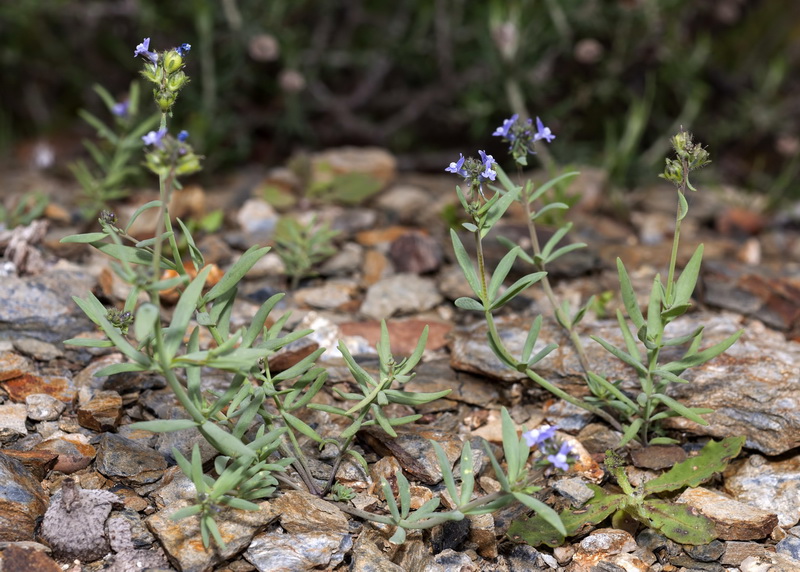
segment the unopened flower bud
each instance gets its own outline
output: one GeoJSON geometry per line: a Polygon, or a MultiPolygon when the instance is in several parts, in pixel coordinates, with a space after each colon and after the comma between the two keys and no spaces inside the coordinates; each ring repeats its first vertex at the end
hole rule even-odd
{"type": "Polygon", "coordinates": [[[185,73],[181,71],[177,71],[168,78],[167,83],[167,89],[175,93],[177,93],[188,81],[188,77],[185,73]]]}
{"type": "Polygon", "coordinates": [[[691,134],[682,130],[674,136],[672,140],[673,147],[679,156],[686,153],[690,151],[691,143],[692,139],[691,134]]]}
{"type": "Polygon", "coordinates": [[[156,102],[159,107],[163,113],[168,112],[174,103],[177,96],[169,91],[159,91],[155,97],[156,102]]]}
{"type": "Polygon", "coordinates": [[[183,59],[180,53],[176,50],[171,50],[165,53],[164,60],[164,68],[168,74],[172,74],[180,70],[183,65],[183,59]]]}

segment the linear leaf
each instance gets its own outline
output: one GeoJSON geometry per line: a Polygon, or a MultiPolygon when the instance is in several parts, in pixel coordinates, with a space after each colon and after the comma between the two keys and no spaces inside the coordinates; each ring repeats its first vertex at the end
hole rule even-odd
{"type": "Polygon", "coordinates": [[[635,369],[640,376],[647,376],[648,370],[642,363],[629,354],[606,341],[596,336],[589,336],[597,342],[613,355],[635,369]]]}
{"type": "Polygon", "coordinates": [[[481,299],[481,289],[479,281],[471,260],[455,230],[450,229],[451,240],[454,248],[454,253],[468,283],[477,297],[481,299]]]}
{"type": "Polygon", "coordinates": [[[500,287],[510,271],[521,249],[519,246],[509,251],[500,261],[492,275],[488,288],[488,296],[489,300],[493,300],[495,298],[500,287]]]}
{"type": "Polygon", "coordinates": [[[197,423],[195,421],[188,419],[170,419],[168,420],[161,420],[138,422],[131,424],[131,428],[160,433],[172,432],[197,427],[197,423]]]}
{"type": "Polygon", "coordinates": [[[686,356],[680,360],[668,363],[660,368],[669,372],[679,375],[686,369],[702,364],[716,357],[721,354],[737,341],[742,334],[744,330],[739,331],[722,341],[702,351],[692,354],[686,356]]]}
{"type": "Polygon", "coordinates": [[[484,306],[478,301],[472,298],[465,297],[461,297],[456,299],[454,303],[457,307],[465,310],[474,311],[484,311],[484,306]]]}
{"type": "Polygon", "coordinates": [[[206,267],[194,278],[181,295],[175,308],[170,326],[165,330],[164,341],[164,353],[167,361],[171,361],[176,354],[186,332],[190,321],[198,305],[199,300],[208,275],[211,271],[211,267],[206,267]]]}
{"type": "Polygon", "coordinates": [[[212,422],[206,421],[198,428],[204,437],[219,451],[232,457],[242,456],[249,457],[255,457],[256,453],[245,445],[242,441],[224,430],[212,422]]]}
{"type": "Polygon", "coordinates": [[[236,287],[241,280],[258,260],[262,258],[270,249],[270,247],[261,247],[255,245],[244,253],[224,275],[220,280],[204,297],[204,302],[209,302],[220,296],[232,288],[236,287]]]}
{"type": "Polygon", "coordinates": [[[638,304],[637,297],[627,272],[621,259],[617,258],[617,264],[621,295],[628,315],[638,331],[645,325],[645,321],[638,304]]]}
{"type": "Polygon", "coordinates": [[[696,285],[702,261],[704,247],[701,243],[697,248],[678,279],[676,283],[674,305],[679,305],[688,304],[696,285]]]}

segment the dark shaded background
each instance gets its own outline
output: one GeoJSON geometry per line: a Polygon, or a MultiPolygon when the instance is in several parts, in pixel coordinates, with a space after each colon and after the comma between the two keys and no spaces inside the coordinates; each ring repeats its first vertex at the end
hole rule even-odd
{"type": "Polygon", "coordinates": [[[121,99],[142,65],[132,56],[135,45],[148,35],[158,51],[189,41],[193,46],[187,70],[192,79],[176,106],[176,123],[190,129],[196,147],[208,157],[206,172],[256,162],[275,165],[299,148],[319,148],[342,144],[378,144],[392,149],[406,168],[441,170],[455,153],[485,147],[503,156],[503,146],[489,134],[512,110],[515,93],[531,114],[541,116],[559,137],[551,151],[561,163],[591,163],[608,169],[613,184],[626,188],[661,171],[668,135],[683,124],[713,152],[715,178],[767,194],[773,205],[799,194],[800,52],[800,2],[781,0],[558,0],[477,2],[469,0],[330,1],[198,0],[171,3],[152,0],[30,0],[0,3],[0,145],[6,157],[18,157],[31,142],[43,137],[80,152],[80,137],[93,135],[75,116],[81,107],[102,116],[105,110],[91,86],[98,81],[121,99]]]}

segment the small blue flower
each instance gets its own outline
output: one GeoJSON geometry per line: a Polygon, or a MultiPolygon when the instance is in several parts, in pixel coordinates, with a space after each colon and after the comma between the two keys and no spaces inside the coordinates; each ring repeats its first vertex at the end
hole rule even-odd
{"type": "Polygon", "coordinates": [[[451,162],[449,166],[444,171],[460,175],[466,178],[468,175],[466,171],[463,167],[465,160],[463,154],[460,154],[460,159],[456,162],[451,162]]]}
{"type": "Polygon", "coordinates": [[[545,127],[543,123],[537,115],[536,122],[537,131],[534,135],[534,141],[537,141],[543,139],[550,143],[556,137],[551,131],[549,127],[545,127]]]}
{"type": "Polygon", "coordinates": [[[157,131],[152,131],[141,137],[145,145],[153,145],[158,148],[163,148],[163,139],[167,132],[166,127],[157,131]]]}
{"type": "Polygon", "coordinates": [[[492,168],[495,163],[494,159],[491,155],[487,155],[483,150],[479,150],[479,154],[481,157],[481,161],[485,169],[484,171],[480,173],[480,176],[487,180],[494,181],[496,178],[496,172],[492,168]]]}
{"type": "Polygon", "coordinates": [[[148,51],[150,43],[150,37],[143,39],[142,43],[137,45],[134,53],[134,57],[140,56],[147,57],[151,62],[156,63],[158,59],[157,53],[148,51]]]}
{"type": "Polygon", "coordinates": [[[191,45],[187,43],[184,43],[179,46],[176,50],[182,57],[186,55],[191,49],[191,45]]]}
{"type": "Polygon", "coordinates": [[[187,140],[189,136],[189,132],[185,130],[181,130],[178,135],[177,137],[178,141],[183,142],[187,140]]]}
{"type": "Polygon", "coordinates": [[[554,437],[557,430],[556,426],[543,425],[538,428],[526,432],[522,435],[529,447],[538,446],[554,437]]]}
{"type": "Polygon", "coordinates": [[[564,471],[569,471],[568,455],[572,452],[572,447],[566,442],[564,442],[558,452],[547,456],[547,461],[555,467],[564,471]]]}
{"type": "Polygon", "coordinates": [[[129,100],[124,101],[115,103],[111,109],[111,113],[116,116],[121,118],[125,118],[128,116],[129,108],[129,100]]]}
{"type": "Polygon", "coordinates": [[[502,126],[498,127],[492,135],[495,136],[499,136],[513,140],[514,137],[513,134],[509,137],[509,132],[511,128],[518,118],[518,114],[514,114],[511,118],[504,120],[502,126]]]}

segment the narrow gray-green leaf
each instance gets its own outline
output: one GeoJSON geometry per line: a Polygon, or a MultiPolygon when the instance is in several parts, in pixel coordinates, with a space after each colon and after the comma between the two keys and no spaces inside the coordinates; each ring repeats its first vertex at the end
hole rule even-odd
{"type": "Polygon", "coordinates": [[[698,415],[691,409],[670,397],[663,394],[657,393],[653,395],[653,399],[659,401],[683,417],[704,426],[708,425],[708,422],[698,415]]]}
{"type": "Polygon", "coordinates": [[[470,311],[484,311],[484,306],[480,302],[472,298],[465,297],[461,297],[455,300],[454,304],[459,308],[470,311]]]}
{"type": "Polygon", "coordinates": [[[698,278],[702,260],[703,252],[703,244],[700,244],[697,248],[676,282],[674,300],[670,305],[679,306],[688,304],[694,291],[698,278]]]}
{"type": "Polygon", "coordinates": [[[138,422],[131,424],[131,428],[149,431],[159,433],[163,433],[177,431],[197,427],[197,423],[189,419],[170,419],[166,420],[161,420],[138,422]]]}
{"type": "Polygon", "coordinates": [[[468,283],[477,297],[481,299],[481,289],[479,281],[471,260],[455,230],[450,229],[451,240],[454,248],[454,253],[468,283]]]}
{"type": "Polygon", "coordinates": [[[270,247],[261,247],[255,245],[244,253],[224,275],[220,280],[204,297],[204,302],[208,302],[213,300],[237,285],[257,261],[263,257],[270,249],[270,247]]]}
{"type": "Polygon", "coordinates": [[[541,314],[534,319],[531,325],[522,349],[521,358],[521,362],[527,363],[531,355],[540,332],[543,318],[541,314]]]}
{"type": "Polygon", "coordinates": [[[617,264],[621,295],[628,315],[638,331],[646,322],[638,305],[637,297],[627,272],[621,259],[617,257],[617,264]]]}
{"type": "Polygon", "coordinates": [[[166,360],[169,361],[173,359],[185,335],[190,321],[197,307],[207,277],[212,267],[206,267],[194,278],[181,295],[173,313],[173,317],[169,327],[165,330],[164,343],[164,351],[166,360]]]}
{"type": "Polygon", "coordinates": [[[662,299],[662,287],[659,274],[654,277],[649,300],[647,318],[647,336],[652,339],[663,331],[664,326],[661,315],[662,299]]]}
{"type": "Polygon", "coordinates": [[[523,276],[506,289],[506,290],[500,297],[493,301],[490,307],[491,310],[495,310],[501,308],[518,294],[531,286],[543,278],[548,273],[544,272],[537,272],[523,276]]]}
{"type": "Polygon", "coordinates": [[[303,421],[286,411],[282,411],[281,414],[286,423],[298,432],[315,441],[321,443],[323,440],[316,431],[303,421]]]}
{"type": "Polygon", "coordinates": [[[158,308],[153,303],[142,303],[137,310],[134,325],[134,332],[136,339],[141,342],[150,336],[154,335],[156,322],[160,317],[158,308]]]}
{"type": "Polygon", "coordinates": [[[93,243],[101,241],[105,239],[108,235],[102,232],[94,232],[90,233],[71,235],[67,236],[63,238],[58,242],[62,243],[93,243]]]}
{"type": "Polygon", "coordinates": [[[716,357],[721,354],[737,341],[744,331],[740,330],[728,338],[702,351],[686,356],[680,360],[668,363],[660,368],[669,372],[679,375],[686,369],[692,367],[702,364],[716,357]]]}
{"type": "Polygon", "coordinates": [[[636,370],[638,375],[646,376],[648,371],[646,367],[636,359],[624,351],[614,346],[608,342],[596,336],[589,336],[597,342],[613,355],[636,370]]]}
{"type": "Polygon", "coordinates": [[[161,206],[163,202],[160,200],[153,200],[143,205],[136,209],[136,210],[129,220],[124,230],[128,232],[130,228],[138,217],[145,211],[152,208],[157,208],[161,206]]]}
{"type": "Polygon", "coordinates": [[[219,451],[227,455],[234,457],[240,456],[251,457],[255,457],[255,452],[250,449],[241,441],[212,422],[207,421],[199,427],[200,431],[209,442],[219,451]]]}
{"type": "Polygon", "coordinates": [[[489,300],[494,300],[500,287],[506,278],[512,267],[521,249],[519,246],[509,251],[500,261],[492,275],[488,288],[488,296],[489,300]]]}

